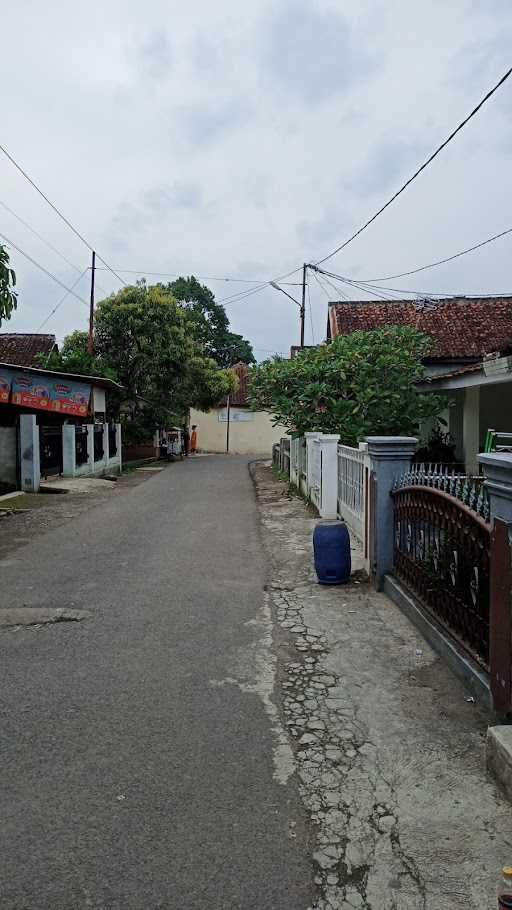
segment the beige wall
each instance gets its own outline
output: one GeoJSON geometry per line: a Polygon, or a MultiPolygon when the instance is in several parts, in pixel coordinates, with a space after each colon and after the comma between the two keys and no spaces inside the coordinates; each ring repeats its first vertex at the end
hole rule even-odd
{"type": "MultiPolygon", "coordinates": [[[[271,455],[273,443],[278,441],[282,436],[286,435],[286,428],[279,426],[273,427],[271,417],[267,412],[259,411],[253,412],[245,408],[232,408],[229,434],[230,440],[229,450],[231,454],[258,454],[271,455]],[[240,413],[249,418],[240,422],[236,419],[240,413]]],[[[198,425],[198,450],[220,453],[226,453],[227,422],[219,421],[219,414],[225,415],[227,409],[217,408],[206,413],[191,409],[190,423],[198,425]]]]}

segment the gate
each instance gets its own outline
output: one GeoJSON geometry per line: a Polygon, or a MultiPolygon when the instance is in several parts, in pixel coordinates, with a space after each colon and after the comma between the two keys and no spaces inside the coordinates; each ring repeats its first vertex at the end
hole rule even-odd
{"type": "Polygon", "coordinates": [[[490,560],[491,532],[488,504],[482,487],[473,487],[467,478],[421,471],[408,474],[392,492],[394,507],[394,571],[416,597],[428,613],[488,672],[489,668],[490,560]]]}
{"type": "Polygon", "coordinates": [[[58,475],[62,473],[63,469],[62,426],[39,426],[40,446],[40,470],[43,477],[58,475]]]}

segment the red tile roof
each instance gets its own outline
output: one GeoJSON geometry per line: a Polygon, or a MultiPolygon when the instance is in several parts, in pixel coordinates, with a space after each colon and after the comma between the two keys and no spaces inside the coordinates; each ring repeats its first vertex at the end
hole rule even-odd
{"type": "Polygon", "coordinates": [[[36,365],[37,355],[41,353],[48,354],[52,352],[56,345],[56,340],[55,335],[42,334],[0,333],[0,361],[3,363],[8,363],[19,366],[32,366],[36,365]]]}
{"type": "Polygon", "coordinates": [[[244,363],[239,363],[231,368],[238,378],[239,384],[238,390],[230,396],[230,405],[239,407],[248,406],[248,379],[249,367],[244,363]]]}
{"type": "Polygon", "coordinates": [[[352,301],[331,303],[329,309],[329,321],[331,337],[350,334],[357,330],[369,330],[391,325],[412,326],[430,336],[434,343],[431,357],[438,359],[481,358],[484,354],[501,350],[512,342],[512,297],[491,297],[487,298],[447,298],[440,300],[417,301],[403,300],[386,302],[378,301],[352,301]]]}

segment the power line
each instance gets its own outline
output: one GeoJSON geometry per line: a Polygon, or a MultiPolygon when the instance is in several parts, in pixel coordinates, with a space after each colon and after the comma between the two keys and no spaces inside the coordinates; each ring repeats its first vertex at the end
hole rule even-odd
{"type": "MultiPolygon", "coordinates": [[[[88,248],[93,253],[93,248],[89,242],[84,237],[51,201],[35,182],[10,154],[3,145],[0,144],[0,149],[9,160],[53,210],[70,229],[88,248]]],[[[109,265],[97,252],[98,258],[117,279],[124,285],[127,285],[124,281],[109,265]]]]}
{"type": "Polygon", "coordinates": [[[396,278],[407,277],[420,272],[449,262],[483,247],[503,237],[512,233],[512,228],[509,228],[478,243],[457,253],[442,259],[414,269],[401,273],[377,278],[367,279],[368,282],[376,282],[384,280],[392,280],[396,278]]]}
{"type": "Polygon", "coordinates": [[[4,202],[0,199],[0,205],[11,215],[15,218],[36,237],[58,256],[69,266],[77,272],[80,272],[79,267],[72,262],[62,253],[29,224],[15,212],[4,202]]]}
{"type": "Polygon", "coordinates": [[[63,282],[39,263],[23,250],[11,241],[8,237],[1,233],[0,232],[0,237],[28,260],[59,285],[70,294],[87,306],[89,305],[85,300],[75,293],[72,289],[67,287],[63,282]]]}
{"type": "MultiPolygon", "coordinates": [[[[245,283],[250,284],[263,283],[268,284],[267,279],[250,279],[234,277],[208,276],[198,275],[192,272],[189,274],[198,280],[222,282],[245,283]]],[[[117,268],[117,271],[123,274],[132,274],[149,276],[175,278],[179,278],[183,277],[183,273],[171,273],[145,270],[125,269],[117,268]]],[[[302,286],[301,282],[296,283],[290,282],[281,282],[290,286],[302,286]]],[[[106,270],[99,267],[96,270],[106,270]]]]}
{"type": "Polygon", "coordinates": [[[80,275],[69,290],[70,291],[66,291],[54,308],[50,312],[37,329],[38,334],[44,326],[49,320],[57,311],[71,293],[79,283],[86,273],[87,273],[88,269],[86,267],[80,275]]]}
{"type": "Polygon", "coordinates": [[[265,282],[247,291],[239,292],[238,293],[225,298],[221,298],[217,303],[222,303],[228,305],[232,305],[240,302],[256,293],[258,293],[263,290],[269,286],[269,282],[265,282]]]}
{"type": "Polygon", "coordinates": [[[478,112],[503,84],[505,83],[512,73],[512,66],[482,99],[470,113],[450,134],[402,186],[382,207],[351,236],[333,251],[315,263],[316,265],[320,265],[328,260],[345,248],[375,221],[410,185],[433,161],[478,112]]]}

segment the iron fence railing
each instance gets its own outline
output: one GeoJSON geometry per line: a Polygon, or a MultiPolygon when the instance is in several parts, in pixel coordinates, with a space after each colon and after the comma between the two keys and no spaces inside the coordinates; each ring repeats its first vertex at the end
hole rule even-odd
{"type": "Polygon", "coordinates": [[[87,426],[75,426],[75,460],[76,466],[80,466],[88,462],[88,430],[87,426]]]}
{"type": "Polygon", "coordinates": [[[396,485],[392,493],[394,509],[394,571],[431,615],[487,670],[489,665],[490,531],[488,504],[482,486],[470,484],[470,479],[414,470],[404,476],[396,485]]]}
{"type": "Polygon", "coordinates": [[[117,439],[116,424],[110,424],[108,428],[108,454],[109,458],[115,457],[117,453],[117,439]]]}
{"type": "Polygon", "coordinates": [[[63,456],[62,433],[62,427],[60,426],[40,426],[39,430],[40,438],[40,465],[41,475],[44,477],[61,474],[63,470],[63,456]]]}
{"type": "Polygon", "coordinates": [[[337,496],[338,516],[343,519],[349,524],[360,541],[364,541],[366,534],[366,481],[367,455],[366,451],[343,445],[338,445],[338,491],[337,496]]]}
{"type": "Polygon", "coordinates": [[[104,456],[103,431],[103,425],[94,425],[94,461],[96,462],[102,460],[104,456]]]}

